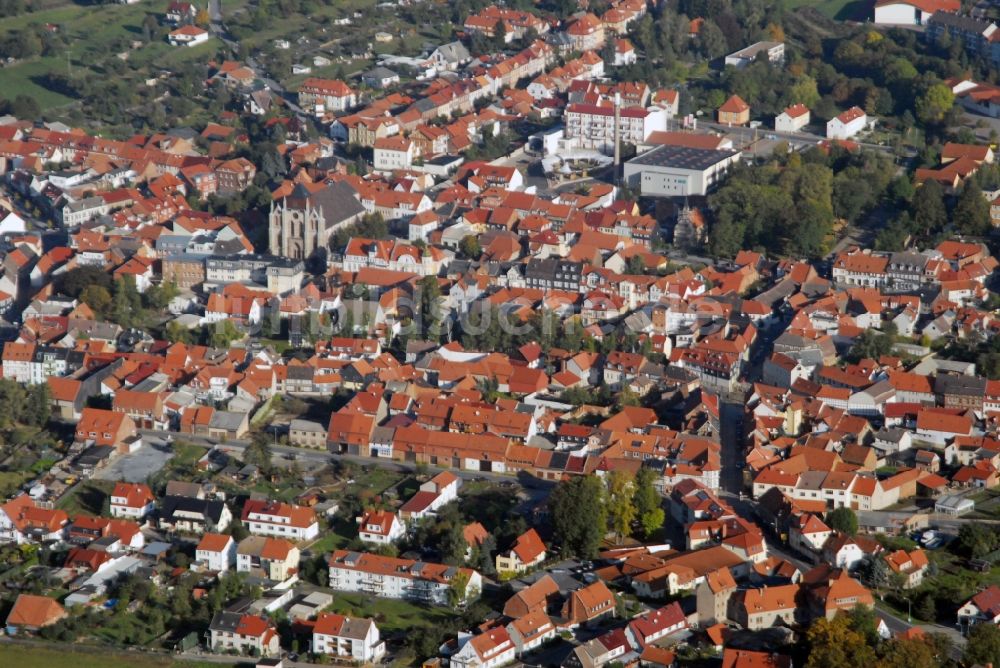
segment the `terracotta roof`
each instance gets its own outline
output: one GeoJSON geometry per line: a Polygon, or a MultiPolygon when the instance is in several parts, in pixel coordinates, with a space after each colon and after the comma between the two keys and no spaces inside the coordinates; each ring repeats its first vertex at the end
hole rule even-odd
{"type": "Polygon", "coordinates": [[[205,551],[218,553],[226,549],[233,539],[230,535],[207,533],[203,536],[196,549],[201,551],[205,551]]]}
{"type": "Polygon", "coordinates": [[[729,99],[720,106],[718,110],[727,113],[740,113],[749,110],[749,105],[737,95],[732,95],[729,99]]]}
{"type": "Polygon", "coordinates": [[[13,607],[8,615],[6,622],[8,626],[35,628],[41,628],[52,624],[67,615],[66,611],[58,602],[49,597],[25,594],[20,594],[16,600],[13,607]]]}
{"type": "Polygon", "coordinates": [[[545,553],[546,547],[537,531],[532,528],[517,538],[512,551],[523,564],[530,564],[534,562],[545,553]]]}

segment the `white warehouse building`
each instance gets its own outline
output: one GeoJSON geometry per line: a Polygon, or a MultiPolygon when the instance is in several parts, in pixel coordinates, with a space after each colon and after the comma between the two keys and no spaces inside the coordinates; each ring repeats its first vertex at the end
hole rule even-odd
{"type": "Polygon", "coordinates": [[[702,149],[678,146],[664,145],[630,160],[624,166],[624,179],[630,188],[638,188],[643,196],[670,196],[675,197],[702,196],[713,190],[727,171],[740,160],[740,151],[702,149]]]}

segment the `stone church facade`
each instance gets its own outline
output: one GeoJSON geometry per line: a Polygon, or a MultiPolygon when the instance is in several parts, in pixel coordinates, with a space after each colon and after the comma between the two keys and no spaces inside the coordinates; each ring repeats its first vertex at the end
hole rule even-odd
{"type": "Polygon", "coordinates": [[[272,202],[269,217],[269,247],[272,254],[293,259],[308,259],[321,249],[328,249],[330,238],[337,229],[348,226],[360,220],[365,211],[353,188],[346,184],[338,182],[326,185],[312,191],[301,183],[286,197],[272,202]]]}

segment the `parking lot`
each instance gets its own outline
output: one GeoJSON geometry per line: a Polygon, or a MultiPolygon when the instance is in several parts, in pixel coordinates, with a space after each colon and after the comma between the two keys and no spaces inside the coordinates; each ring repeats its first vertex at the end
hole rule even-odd
{"type": "Polygon", "coordinates": [[[161,445],[158,440],[155,444],[145,443],[140,449],[133,453],[116,457],[104,468],[95,473],[94,478],[99,480],[137,482],[145,482],[150,475],[160,470],[173,456],[169,446],[161,445]]]}

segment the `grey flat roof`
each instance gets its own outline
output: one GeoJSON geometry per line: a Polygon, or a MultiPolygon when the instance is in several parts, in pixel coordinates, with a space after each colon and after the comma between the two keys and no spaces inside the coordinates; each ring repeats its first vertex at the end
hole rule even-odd
{"type": "Polygon", "coordinates": [[[711,167],[723,161],[738,155],[739,151],[703,149],[679,146],[664,145],[650,151],[630,160],[629,164],[645,165],[669,168],[677,168],[702,171],[711,167]]]}

